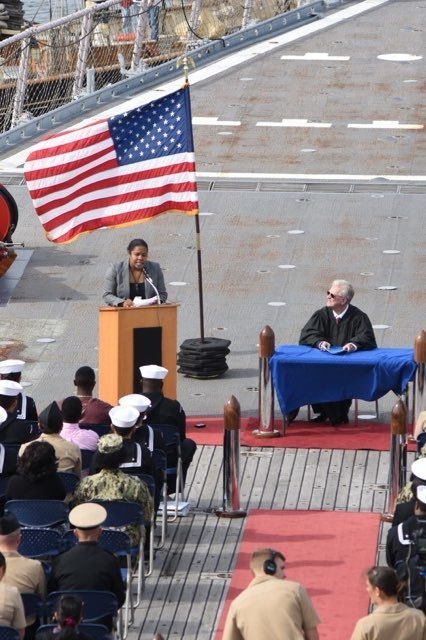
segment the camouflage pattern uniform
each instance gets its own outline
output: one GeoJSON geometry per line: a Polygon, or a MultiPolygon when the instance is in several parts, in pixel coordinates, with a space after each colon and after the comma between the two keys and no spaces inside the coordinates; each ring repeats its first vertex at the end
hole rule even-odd
{"type": "MultiPolygon", "coordinates": [[[[120,470],[103,469],[99,473],[87,477],[80,481],[74,494],[74,505],[93,500],[104,500],[108,501],[117,500],[121,500],[138,503],[143,510],[146,522],[149,522],[152,514],[152,499],[146,484],[136,477],[125,473],[120,470]]],[[[138,545],[140,536],[138,525],[130,525],[125,528],[130,537],[132,545],[138,545]]]]}

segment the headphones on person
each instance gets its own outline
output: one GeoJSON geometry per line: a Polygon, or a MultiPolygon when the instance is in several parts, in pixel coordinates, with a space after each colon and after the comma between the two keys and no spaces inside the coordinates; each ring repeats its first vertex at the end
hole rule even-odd
{"type": "Polygon", "coordinates": [[[272,549],[270,549],[270,557],[265,560],[263,566],[264,573],[267,575],[273,576],[275,575],[277,571],[277,567],[275,561],[276,557],[281,557],[280,553],[275,551],[272,549]]]}

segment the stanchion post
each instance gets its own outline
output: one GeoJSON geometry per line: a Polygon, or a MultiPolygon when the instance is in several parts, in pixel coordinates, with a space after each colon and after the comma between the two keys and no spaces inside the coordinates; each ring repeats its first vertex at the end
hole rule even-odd
{"type": "Polygon", "coordinates": [[[259,392],[258,419],[259,427],[252,432],[255,437],[262,438],[268,438],[280,436],[279,430],[274,429],[274,388],[269,363],[269,359],[273,354],[275,350],[275,336],[271,327],[266,325],[259,335],[259,392]]]}
{"type": "Polygon", "coordinates": [[[420,413],[426,410],[425,378],[426,360],[426,332],[422,329],[415,338],[414,347],[414,359],[417,364],[417,369],[413,386],[413,412],[412,423],[413,437],[414,435],[414,428],[420,413]]]}
{"type": "Polygon", "coordinates": [[[393,408],[391,413],[390,424],[390,430],[391,436],[389,466],[388,487],[388,499],[387,512],[382,515],[382,520],[388,522],[392,521],[396,500],[399,492],[405,484],[406,480],[407,432],[407,407],[405,402],[400,398],[393,408]]]}
{"type": "Polygon", "coordinates": [[[223,458],[223,508],[216,510],[217,517],[237,518],[246,517],[246,512],[240,508],[239,483],[240,451],[240,405],[237,399],[233,395],[224,406],[224,435],[223,458]]]}

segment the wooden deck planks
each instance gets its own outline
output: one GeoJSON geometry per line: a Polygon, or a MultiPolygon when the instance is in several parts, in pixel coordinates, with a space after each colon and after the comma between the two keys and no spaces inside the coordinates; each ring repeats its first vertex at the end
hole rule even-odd
{"type": "MultiPolygon", "coordinates": [[[[150,640],[156,631],[161,632],[165,638],[184,638],[188,640],[213,640],[244,530],[246,519],[217,518],[215,511],[223,503],[222,447],[199,446],[187,478],[187,498],[192,508],[189,515],[169,524],[168,535],[164,549],[156,551],[154,574],[147,579],[145,597],[136,612],[136,620],[129,632],[128,640],[150,640]]],[[[387,481],[389,454],[385,452],[363,451],[285,449],[257,447],[252,449],[242,448],[240,458],[240,502],[243,509],[280,509],[364,511],[383,512],[387,496],[384,486],[387,481]]],[[[389,524],[380,527],[378,543],[378,562],[385,562],[384,545],[389,524]]]]}

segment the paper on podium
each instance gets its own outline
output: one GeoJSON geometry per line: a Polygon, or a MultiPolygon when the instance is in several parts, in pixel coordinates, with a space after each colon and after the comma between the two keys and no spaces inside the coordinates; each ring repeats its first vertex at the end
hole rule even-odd
{"type": "Polygon", "coordinates": [[[134,298],[133,302],[134,306],[139,307],[146,306],[158,303],[157,296],[156,296],[146,299],[144,299],[138,296],[134,298]]]}

